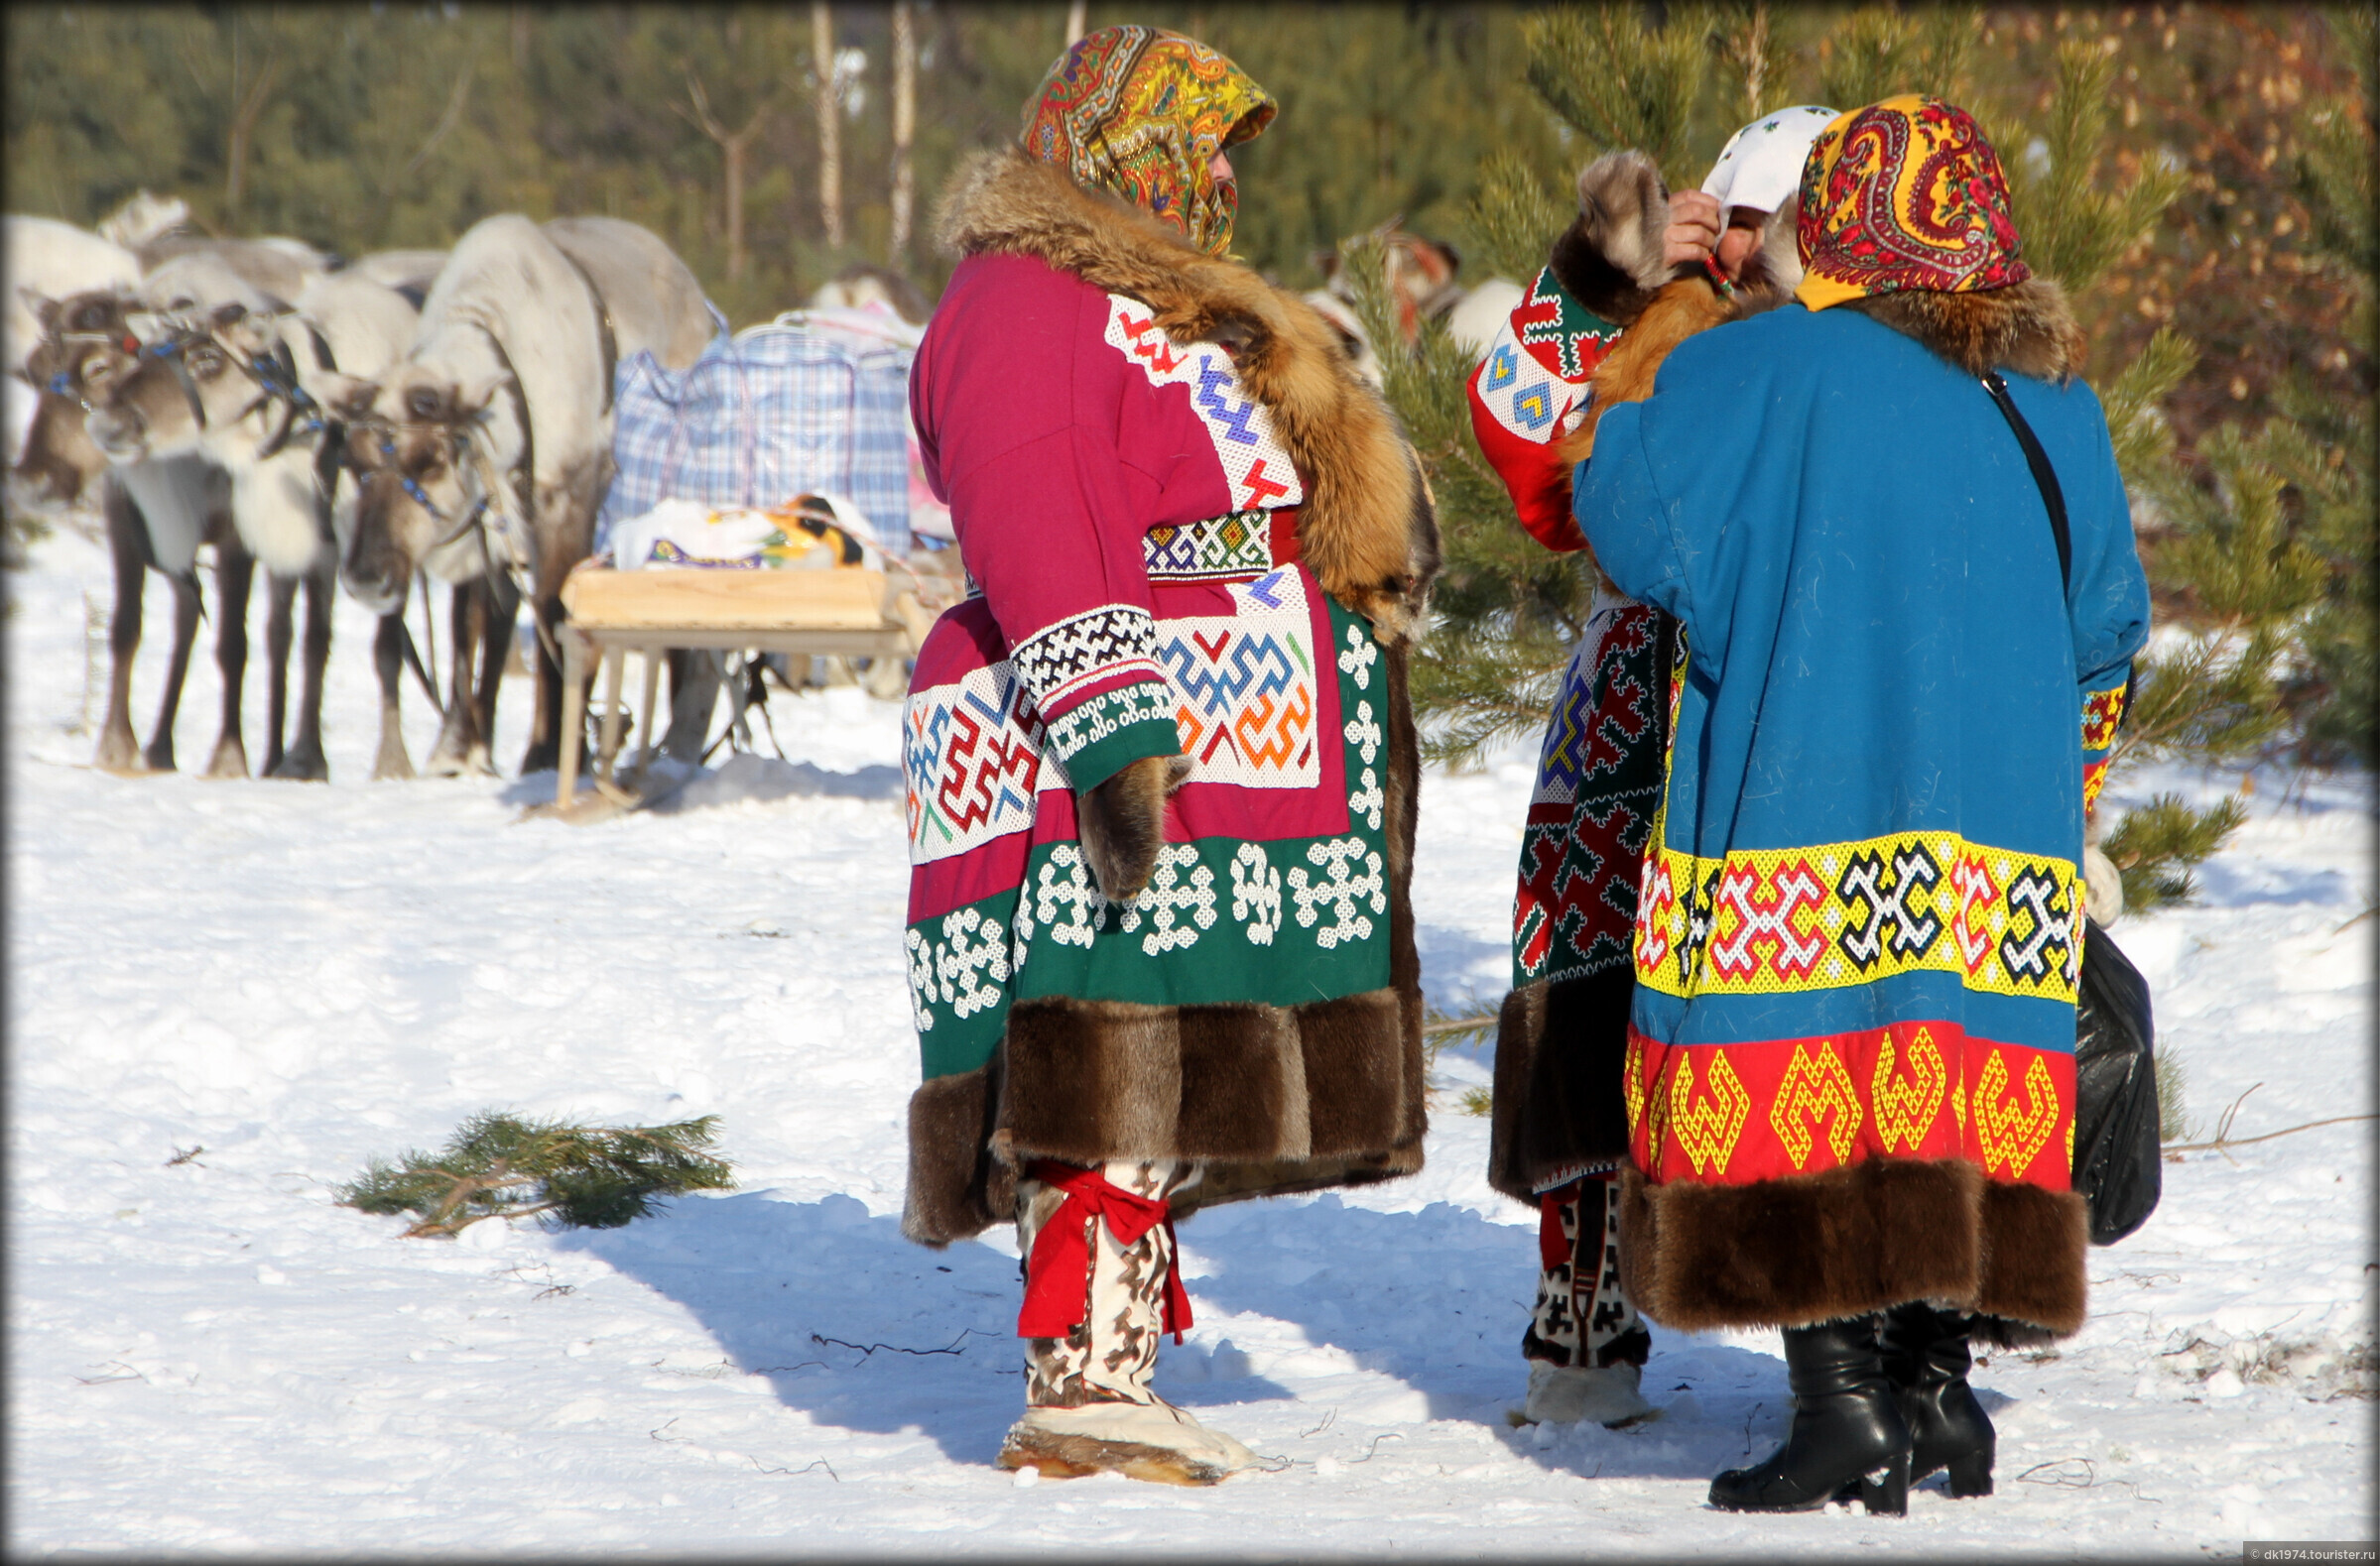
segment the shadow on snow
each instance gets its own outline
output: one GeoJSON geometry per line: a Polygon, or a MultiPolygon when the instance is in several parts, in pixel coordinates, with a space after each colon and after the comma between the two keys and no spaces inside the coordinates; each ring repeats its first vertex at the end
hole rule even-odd
{"type": "MultiPolygon", "coordinates": [[[[1777,1357],[1659,1329],[1643,1385],[1664,1416],[1632,1431],[1511,1425],[1527,1377],[1518,1349],[1537,1275],[1534,1226],[1500,1224],[1444,1202],[1411,1213],[1377,1213],[1323,1197],[1236,1204],[1197,1215],[1181,1229],[1198,1329],[1190,1342],[1162,1350],[1157,1385],[1174,1401],[1204,1409],[1298,1397],[1265,1373],[1276,1358],[1241,1324],[1235,1342],[1251,1359],[1213,1354],[1235,1325],[1217,1318],[1251,1316],[1296,1326],[1307,1347],[1339,1349],[1358,1366],[1423,1393],[1430,1418],[1487,1424],[1514,1453],[1549,1469],[1587,1477],[1699,1478],[1765,1454],[1783,1436],[1789,1404],[1777,1357]]],[[[557,1237],[686,1306],[739,1370],[767,1378],[778,1400],[821,1424],[883,1434],[920,1430],[954,1463],[988,1466],[1023,1402],[1017,1262],[989,1246],[967,1241],[936,1253],[904,1240],[894,1217],[870,1217],[859,1200],[840,1194],[802,1204],[757,1192],[679,1202],[665,1214],[617,1231],[571,1231],[557,1237]]]]}

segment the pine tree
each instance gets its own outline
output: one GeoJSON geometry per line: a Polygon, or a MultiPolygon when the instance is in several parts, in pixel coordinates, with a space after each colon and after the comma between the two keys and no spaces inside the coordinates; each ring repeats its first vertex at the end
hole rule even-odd
{"type": "Polygon", "coordinates": [[[405,1236],[450,1238],[482,1219],[535,1217],[552,1227],[617,1227],[649,1214],[659,1198],[696,1190],[733,1188],[731,1164],[708,1151],[715,1142],[717,1116],[654,1127],[587,1128],[488,1111],[469,1117],[438,1155],[411,1149],[394,1163],[376,1157],[358,1179],[340,1188],[338,1202],[374,1214],[414,1213],[416,1220],[405,1236]]]}
{"type": "MultiPolygon", "coordinates": [[[[2185,184],[2185,171],[2159,159],[2108,167],[2118,65],[2110,41],[2067,40],[2045,105],[1977,101],[1968,77],[1981,19],[1973,7],[1867,7],[1811,21],[1742,2],[1712,10],[1675,5],[1659,28],[1631,8],[1563,9],[1528,19],[1532,88],[1569,130],[1572,166],[1621,145],[1651,151],[1675,187],[1695,176],[1747,106],[1790,103],[1815,64],[1818,100],[1847,108],[1906,90],[1967,100],[2003,152],[2028,262],[2084,302],[2148,237],[2185,184]],[[1816,42],[1798,53],[1784,39],[1793,28],[1818,28],[1816,42]]],[[[2277,422],[2252,440],[2236,430],[2206,441],[2185,461],[2161,407],[2196,368],[2195,347],[2168,327],[2099,379],[2120,469],[2142,515],[2146,558],[2161,601],[2186,608],[2192,635],[2142,660],[2135,701],[2110,773],[2158,758],[2231,764],[2260,755],[2294,721],[2280,679],[2293,657],[2312,663],[2324,692],[2327,732],[2347,734],[2370,708],[2372,648],[2365,573],[2348,563],[2370,553],[2365,407],[2335,408],[2321,426],[2277,422]]],[[[1523,535],[1469,443],[1444,437],[1470,366],[1427,338],[1411,355],[1383,355],[1390,397],[1416,431],[1438,493],[1447,560],[1432,639],[1415,663],[1415,698],[1436,757],[1456,761],[1543,724],[1590,589],[1574,559],[1548,554],[1523,535]]],[[[2190,894],[2192,873],[2246,817],[2239,797],[2199,810],[2164,794],[2111,826],[2104,845],[2123,869],[2128,903],[2141,908],[2190,894]]],[[[1470,225],[1496,271],[1532,276],[1570,211],[1537,165],[1501,150],[1483,160],[1470,225]]],[[[2369,140],[2359,108],[2340,103],[2308,150],[2301,182],[2322,193],[2329,252],[2369,277],[2369,140]]]]}

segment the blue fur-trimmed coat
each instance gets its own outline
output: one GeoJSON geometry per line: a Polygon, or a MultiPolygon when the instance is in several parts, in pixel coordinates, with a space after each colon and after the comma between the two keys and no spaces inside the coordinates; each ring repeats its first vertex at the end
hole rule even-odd
{"type": "Polygon", "coordinates": [[[2073,372],[2080,341],[2054,287],[2037,282],[1985,295],[1898,295],[1815,313],[1796,303],[1694,336],[1669,355],[1649,401],[1607,409],[1574,488],[1576,520],[1620,590],[1675,617],[1682,630],[1667,787],[1640,889],[1626,1092],[1633,1157],[1622,1246],[1633,1294],[1648,1314],[1677,1327],[1806,1323],[1922,1297],[2067,1332],[2082,1320],[2082,1209],[2068,1188],[2086,771],[2102,759],[2148,620],[2148,596],[2102,411],[2073,372]],[[2023,450],[1976,376],[1998,364],[2061,479],[2072,535],[2072,575],[2062,596],[2054,534],[2023,450]]]}

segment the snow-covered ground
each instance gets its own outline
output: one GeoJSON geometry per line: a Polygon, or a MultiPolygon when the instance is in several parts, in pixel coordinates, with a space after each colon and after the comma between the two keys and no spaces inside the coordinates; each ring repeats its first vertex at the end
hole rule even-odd
{"type": "MultiPolygon", "coordinates": [[[[516,818],[551,781],[366,783],[377,722],[365,616],[343,603],[331,674],[328,786],[98,775],[80,721],[84,588],[106,593],[102,553],[62,534],[8,579],[9,1461],[6,1521],[11,1552],[574,1552],[1381,1554],[2230,1554],[2244,1539],[2372,1537],[2372,1127],[2344,1124],[2169,1164],[2163,1209],[2136,1238],[2092,1256],[2093,1321],[2058,1353],[1994,1357],[1975,1377],[2000,1430],[1999,1494],[1954,1504],[1932,1482],[1903,1518],[1727,1516],[1702,1506],[1708,1476],[1774,1446],[1788,1407],[1774,1334],[1657,1335],[1646,1386],[1666,1412],[1639,1430],[1514,1428],[1535,1222],[1483,1182],[1487,1123],[1456,1106],[1487,1061],[1447,1051],[1425,1174],[1385,1189],[1217,1209],[1183,1229],[1197,1325],[1162,1362],[1160,1386],[1278,1465],[1207,1492],[1099,1480],[1020,1486],[990,1460],[1020,1401],[1014,1250],[1000,1237],[931,1253],[900,1238],[904,1105],[916,1077],[899,935],[905,889],[894,708],[849,689],[777,699],[774,725],[803,772],[752,763],[704,784],[713,804],[583,827],[516,818]],[[458,1243],[419,1241],[331,1199],[371,1155],[440,1144],[464,1115],[488,1106],[619,1124],[718,1113],[742,1187],[610,1232],[477,1226],[458,1243]]],[[[2270,780],[2236,845],[2206,869],[2204,905],[2122,922],[2116,933],[2150,980],[2203,1135],[2244,1091],[2235,1137],[2369,1108],[2369,783],[2270,780]]],[[[1416,897],[1431,994],[1457,1013],[1497,999],[1528,768],[1519,757],[1479,774],[1427,780],[1416,897]]],[[[204,764],[217,689],[205,631],[179,726],[184,766],[204,764]]],[[[135,693],[144,739],[162,665],[155,596],[135,693]]],[[[530,691],[508,685],[499,759],[518,758],[530,691]]],[[[261,756],[262,675],[251,667],[251,756],[261,756]]],[[[417,759],[434,727],[414,698],[417,759]]]]}

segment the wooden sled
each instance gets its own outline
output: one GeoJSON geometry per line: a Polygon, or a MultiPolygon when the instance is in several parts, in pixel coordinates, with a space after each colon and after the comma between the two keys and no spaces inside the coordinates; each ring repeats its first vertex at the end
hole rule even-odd
{"type": "Polygon", "coordinates": [[[647,766],[655,753],[653,721],[663,652],[685,649],[902,659],[914,658],[935,618],[902,577],[857,566],[808,570],[654,568],[630,571],[585,566],[567,578],[563,588],[564,708],[557,799],[525,809],[522,819],[555,818],[587,825],[656,803],[681,784],[648,794],[642,789],[647,766]],[[623,710],[621,700],[625,656],[632,651],[645,656],[645,674],[636,730],[644,743],[638,762],[625,779],[616,776],[623,710]],[[578,791],[588,676],[599,663],[607,684],[601,729],[588,790],[578,791]]]}

